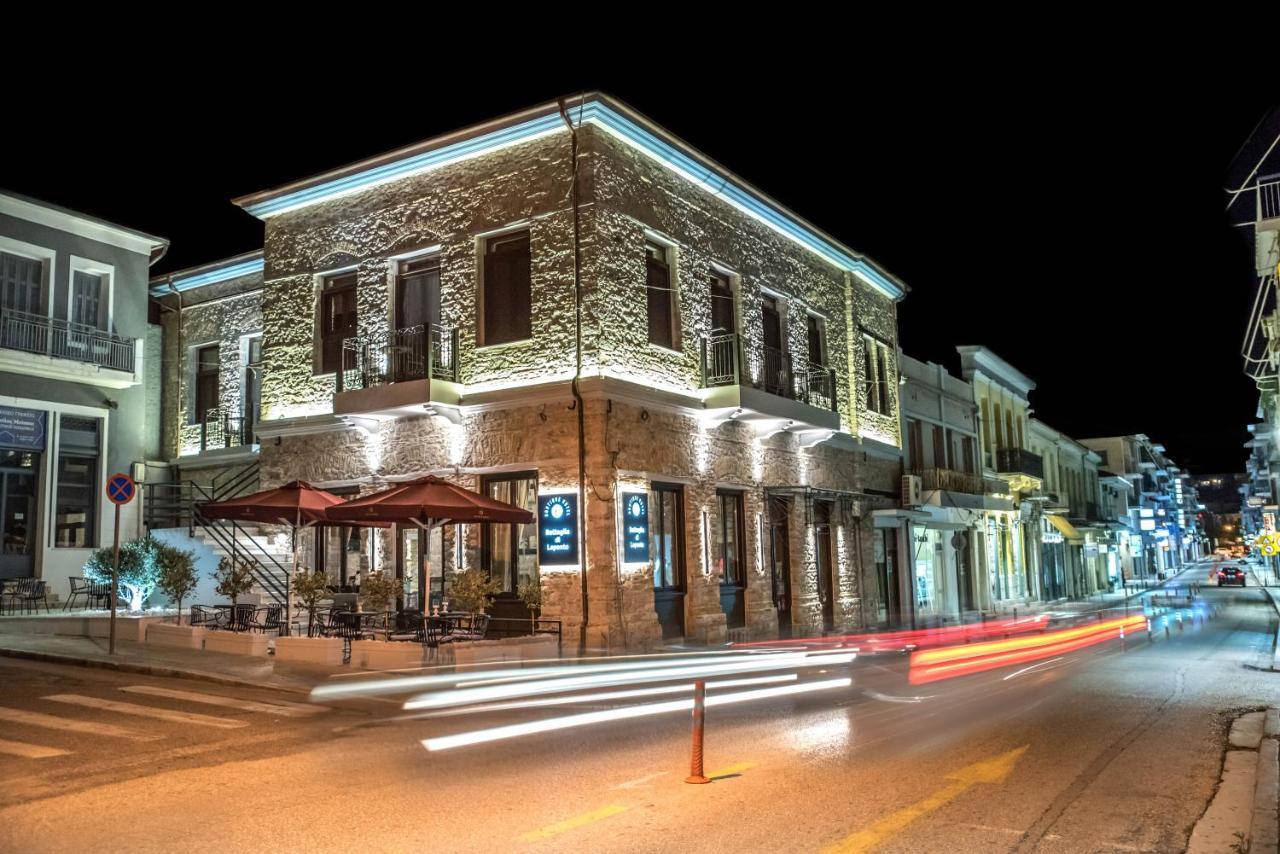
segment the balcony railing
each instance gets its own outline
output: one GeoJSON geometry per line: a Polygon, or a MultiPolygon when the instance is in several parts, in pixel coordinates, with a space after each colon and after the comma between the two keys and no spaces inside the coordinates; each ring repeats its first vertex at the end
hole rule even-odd
{"type": "Polygon", "coordinates": [[[996,471],[1003,473],[1013,473],[1026,475],[1043,480],[1043,462],[1042,457],[1021,448],[1001,448],[996,451],[996,471]]]}
{"type": "Polygon", "coordinates": [[[1260,221],[1265,219],[1280,218],[1280,180],[1266,183],[1260,183],[1257,187],[1257,220],[1260,221]]]}
{"type": "Polygon", "coordinates": [[[134,372],[136,339],[122,337],[96,328],[73,323],[66,320],[7,309],[0,309],[0,347],[80,362],[130,373],[134,372]]]}
{"type": "Polygon", "coordinates": [[[340,391],[348,391],[399,382],[424,379],[457,380],[457,330],[451,327],[433,324],[360,337],[348,338],[343,341],[343,370],[339,373],[340,391]]]}
{"type": "Polygon", "coordinates": [[[199,438],[201,451],[246,446],[254,444],[254,421],[238,415],[222,414],[220,409],[211,409],[206,414],[205,418],[200,424],[200,434],[199,438]]]}
{"type": "Polygon", "coordinates": [[[790,354],[776,348],[763,345],[748,351],[741,336],[735,332],[704,337],[701,343],[701,362],[702,384],[704,388],[737,385],[751,386],[778,396],[803,402],[816,407],[836,411],[836,376],[833,370],[815,363],[811,363],[808,370],[794,370],[790,354]]]}
{"type": "Polygon", "coordinates": [[[943,490],[953,492],[977,495],[985,494],[985,484],[981,476],[944,468],[926,468],[912,472],[921,478],[922,490],[943,490]]]}

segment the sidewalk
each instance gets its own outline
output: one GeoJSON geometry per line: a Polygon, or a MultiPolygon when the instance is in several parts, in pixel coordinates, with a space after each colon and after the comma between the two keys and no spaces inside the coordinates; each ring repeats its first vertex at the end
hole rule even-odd
{"type": "Polygon", "coordinates": [[[272,659],[181,649],[117,640],[115,656],[108,654],[108,639],[72,636],[0,633],[0,656],[78,666],[97,667],[147,675],[196,679],[222,684],[263,688],[306,694],[318,682],[336,673],[352,673],[352,668],[295,668],[284,666],[277,669],[272,659]]]}

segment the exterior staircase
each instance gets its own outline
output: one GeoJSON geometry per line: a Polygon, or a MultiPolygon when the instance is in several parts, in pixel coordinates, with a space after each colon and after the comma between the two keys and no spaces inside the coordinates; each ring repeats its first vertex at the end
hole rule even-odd
{"type": "Polygon", "coordinates": [[[188,537],[207,546],[220,557],[234,556],[248,564],[254,579],[253,591],[265,601],[282,604],[286,601],[292,558],[289,533],[283,526],[273,529],[253,523],[209,519],[200,514],[199,507],[207,502],[225,500],[253,493],[260,489],[259,462],[255,462],[223,472],[208,485],[187,481],[144,484],[146,502],[144,522],[148,530],[186,528],[188,537]]]}

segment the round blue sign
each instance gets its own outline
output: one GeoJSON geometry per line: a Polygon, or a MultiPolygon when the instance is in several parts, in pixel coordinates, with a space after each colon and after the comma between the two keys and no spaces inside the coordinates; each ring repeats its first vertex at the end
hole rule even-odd
{"type": "Polygon", "coordinates": [[[134,498],[136,491],[136,485],[134,481],[128,474],[116,473],[109,477],[106,484],[106,493],[108,500],[117,505],[127,504],[134,498]]]}

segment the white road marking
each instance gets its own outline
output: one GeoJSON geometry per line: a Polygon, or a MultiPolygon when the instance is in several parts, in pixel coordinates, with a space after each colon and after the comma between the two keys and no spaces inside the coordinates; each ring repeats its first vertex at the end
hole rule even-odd
{"type": "Polygon", "coordinates": [[[122,738],[137,741],[148,741],[161,738],[157,735],[145,734],[108,724],[64,718],[46,714],[4,707],[0,707],[0,721],[37,726],[52,729],[122,738]]]}
{"type": "Polygon", "coordinates": [[[610,787],[615,790],[635,788],[653,780],[668,773],[667,771],[660,771],[610,787]]]}
{"type": "Polygon", "coordinates": [[[1007,681],[1017,676],[1055,662],[1062,661],[1062,657],[1059,657],[1036,663],[1003,677],[1003,681],[1007,681]]]}
{"type": "Polygon", "coordinates": [[[179,723],[227,729],[247,727],[249,722],[193,713],[180,712],[74,694],[49,695],[42,699],[103,710],[116,713],[151,718],[179,723]]]}
{"type": "Polygon", "coordinates": [[[63,755],[67,755],[70,751],[34,744],[0,739],[0,754],[5,754],[35,759],[46,758],[63,755]]]}
{"type": "Polygon", "coordinates": [[[328,711],[327,707],[284,701],[271,703],[239,699],[239,698],[152,686],[129,686],[120,688],[122,692],[153,696],[255,712],[259,712],[289,717],[304,716],[328,711]]]}
{"type": "Polygon", "coordinates": [[[917,704],[936,695],[911,696],[899,696],[887,695],[877,691],[866,689],[861,693],[870,698],[884,702],[899,703],[917,704]]]}

